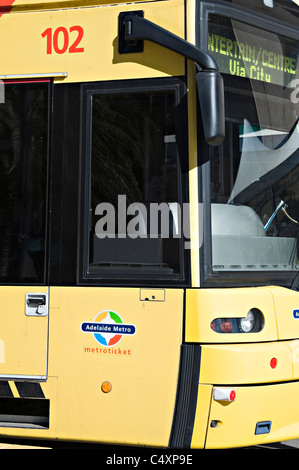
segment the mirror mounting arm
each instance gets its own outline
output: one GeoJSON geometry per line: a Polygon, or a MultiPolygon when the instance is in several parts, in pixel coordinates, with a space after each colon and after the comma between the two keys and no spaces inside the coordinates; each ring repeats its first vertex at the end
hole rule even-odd
{"type": "Polygon", "coordinates": [[[147,20],[142,16],[132,14],[132,12],[128,14],[121,13],[124,22],[123,29],[124,41],[128,44],[133,41],[146,40],[153,42],[180,54],[185,57],[192,60],[204,70],[213,70],[218,71],[218,66],[215,60],[211,55],[188,42],[153,23],[147,20]]]}
{"type": "Polygon", "coordinates": [[[119,54],[130,53],[143,52],[143,41],[146,40],[155,43],[173,51],[195,62],[197,66],[197,72],[196,77],[198,97],[200,106],[205,137],[206,142],[212,145],[220,145],[224,139],[225,131],[224,92],[223,80],[216,61],[211,55],[188,42],[155,24],[147,20],[143,16],[143,11],[136,11],[134,12],[122,12],[119,16],[119,54]]]}

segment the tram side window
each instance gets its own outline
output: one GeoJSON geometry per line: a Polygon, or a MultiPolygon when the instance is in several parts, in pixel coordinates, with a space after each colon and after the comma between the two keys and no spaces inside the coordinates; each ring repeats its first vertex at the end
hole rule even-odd
{"type": "Polygon", "coordinates": [[[180,202],[180,171],[177,148],[175,127],[177,98],[175,89],[157,91],[141,91],[101,93],[93,92],[89,94],[87,109],[90,121],[89,128],[89,173],[88,177],[89,197],[89,227],[87,265],[87,277],[123,278],[153,278],[180,277],[182,273],[181,258],[181,243],[175,232],[178,224],[177,209],[180,202]]]}
{"type": "Polygon", "coordinates": [[[1,83],[2,89],[0,107],[0,251],[0,282],[7,283],[44,283],[45,261],[45,240],[47,177],[48,104],[48,83],[1,83]]]}

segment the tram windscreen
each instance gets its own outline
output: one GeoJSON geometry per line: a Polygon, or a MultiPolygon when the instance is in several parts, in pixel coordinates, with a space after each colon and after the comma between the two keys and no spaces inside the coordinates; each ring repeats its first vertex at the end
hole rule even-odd
{"type": "Polygon", "coordinates": [[[226,137],[223,145],[211,150],[211,218],[212,240],[212,264],[214,270],[298,270],[299,202],[299,82],[298,61],[299,47],[297,42],[270,31],[266,31],[244,23],[215,15],[209,15],[209,52],[216,58],[225,83],[226,137]]]}

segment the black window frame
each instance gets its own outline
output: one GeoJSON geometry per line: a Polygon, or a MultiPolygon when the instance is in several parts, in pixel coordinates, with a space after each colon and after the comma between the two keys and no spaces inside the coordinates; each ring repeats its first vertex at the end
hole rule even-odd
{"type": "Polygon", "coordinates": [[[94,82],[81,84],[81,154],[80,177],[80,195],[78,247],[79,258],[78,262],[77,285],[108,286],[161,286],[165,287],[184,286],[190,286],[190,250],[183,250],[183,239],[180,245],[180,274],[168,277],[164,276],[156,277],[137,275],[131,275],[129,269],[125,275],[118,276],[114,274],[109,275],[109,267],[104,274],[88,273],[89,261],[89,238],[88,234],[90,213],[89,202],[91,153],[90,130],[90,114],[88,98],[93,93],[109,94],[113,93],[146,92],[164,90],[174,90],[176,94],[176,106],[181,108],[177,115],[179,119],[177,137],[179,136],[177,144],[179,152],[178,160],[179,164],[178,172],[180,197],[182,202],[188,203],[188,158],[187,99],[185,77],[166,77],[164,78],[153,78],[124,80],[104,82],[94,82]]]}
{"type": "Polygon", "coordinates": [[[52,91],[52,105],[50,175],[50,196],[48,268],[48,280],[50,286],[59,285],[75,286],[77,282],[78,261],[77,263],[79,215],[80,180],[79,173],[80,151],[80,135],[81,83],[61,83],[53,84],[52,91]]]}
{"type": "MultiPolygon", "coordinates": [[[[204,242],[200,249],[200,285],[207,288],[214,287],[245,287],[275,285],[291,288],[296,279],[298,272],[294,271],[217,271],[212,268],[211,200],[210,187],[210,171],[209,150],[208,146],[204,143],[202,126],[199,122],[198,143],[199,173],[199,195],[200,200],[203,204],[203,238],[204,242]]],[[[237,5],[219,0],[211,4],[205,1],[197,0],[196,9],[196,44],[204,50],[208,51],[209,14],[214,14],[236,20],[267,31],[274,32],[282,36],[299,41],[299,31],[293,27],[284,22],[279,22],[271,13],[271,9],[269,8],[269,16],[259,12],[255,14],[253,9],[244,8],[243,6],[237,5]]]]}

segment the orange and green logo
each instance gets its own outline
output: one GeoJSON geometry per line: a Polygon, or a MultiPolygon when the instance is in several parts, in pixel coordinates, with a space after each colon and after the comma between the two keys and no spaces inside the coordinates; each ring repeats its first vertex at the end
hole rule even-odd
{"type": "Polygon", "coordinates": [[[124,335],[134,335],[136,331],[136,327],[131,324],[125,324],[120,316],[116,312],[109,310],[105,310],[99,313],[98,313],[93,322],[83,322],[81,325],[81,330],[85,333],[92,333],[97,342],[105,346],[114,346],[119,343],[124,335]]]}

